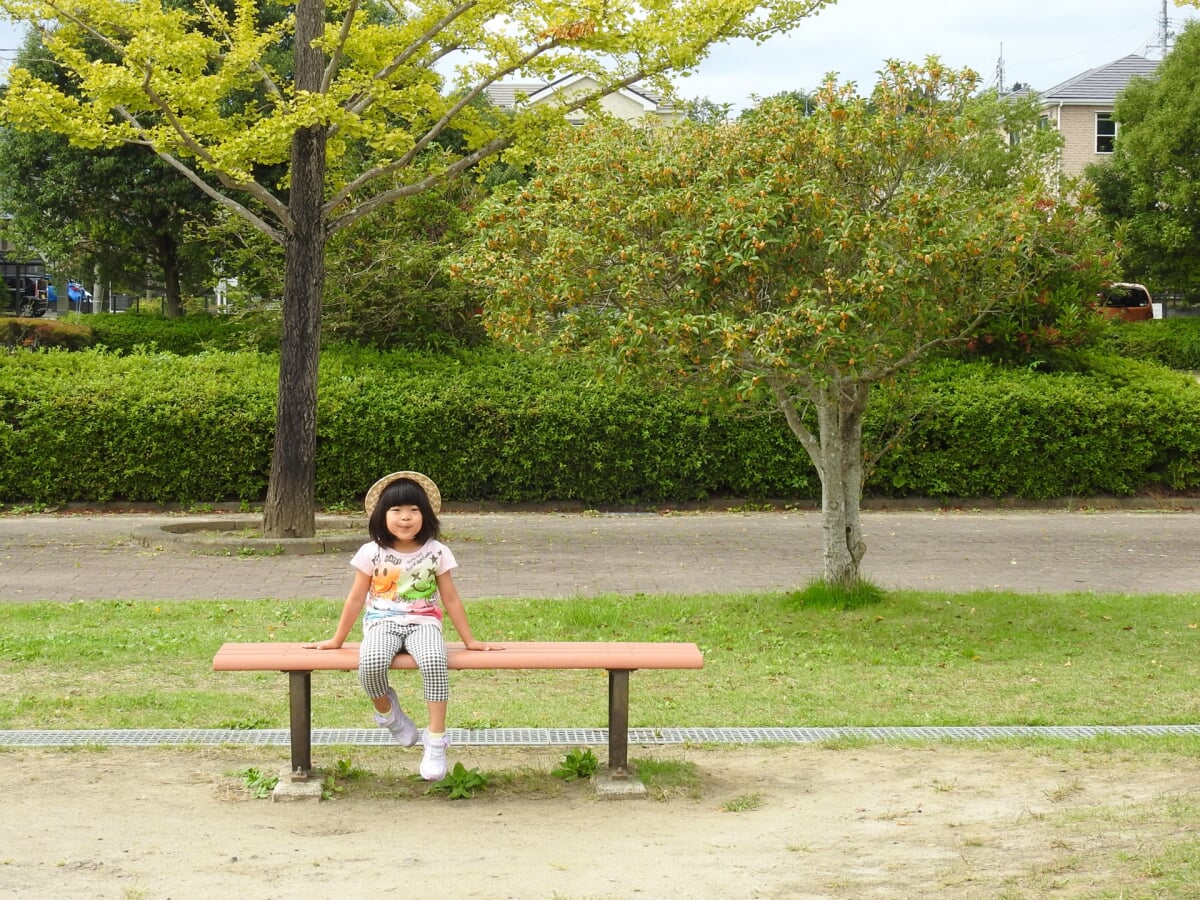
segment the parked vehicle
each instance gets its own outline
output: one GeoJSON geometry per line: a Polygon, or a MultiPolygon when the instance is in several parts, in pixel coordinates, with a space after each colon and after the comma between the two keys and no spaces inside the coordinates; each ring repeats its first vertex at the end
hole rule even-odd
{"type": "Polygon", "coordinates": [[[44,316],[48,308],[45,291],[43,287],[44,281],[33,275],[4,275],[4,282],[10,298],[8,307],[15,315],[27,317],[39,317],[44,316]]]}
{"type": "Polygon", "coordinates": [[[1100,312],[1107,317],[1124,321],[1142,321],[1151,319],[1153,315],[1152,299],[1148,289],[1143,285],[1135,283],[1122,283],[1110,284],[1099,293],[1102,303],[1100,312]]]}
{"type": "Polygon", "coordinates": [[[93,312],[92,294],[83,287],[83,285],[73,279],[68,279],[67,290],[70,311],[85,313],[93,312]]]}

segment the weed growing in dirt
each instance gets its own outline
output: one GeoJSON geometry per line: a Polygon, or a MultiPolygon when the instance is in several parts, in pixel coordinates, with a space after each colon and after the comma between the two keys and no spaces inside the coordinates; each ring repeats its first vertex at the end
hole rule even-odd
{"type": "Polygon", "coordinates": [[[683,760],[669,760],[649,758],[635,760],[633,768],[638,778],[642,781],[650,795],[656,799],[662,800],[680,797],[699,799],[702,789],[702,781],[699,769],[694,762],[683,760]]]}
{"type": "Polygon", "coordinates": [[[369,771],[359,766],[355,765],[349,757],[344,757],[335,761],[331,773],[336,778],[341,781],[360,780],[370,775],[369,771]]]}
{"type": "Polygon", "coordinates": [[[435,793],[445,793],[450,800],[474,798],[476,792],[486,789],[488,785],[488,777],[475,768],[468,770],[461,762],[457,762],[444,778],[430,787],[428,792],[435,793]]]}
{"type": "Polygon", "coordinates": [[[1078,778],[1070,778],[1065,781],[1051,790],[1046,791],[1045,795],[1048,800],[1055,803],[1061,803],[1079,793],[1083,790],[1082,784],[1078,778]]]}
{"type": "Polygon", "coordinates": [[[279,782],[278,776],[272,776],[266,775],[256,768],[251,767],[236,773],[236,777],[240,778],[251,795],[257,799],[268,799],[279,782]]]}
{"type": "Polygon", "coordinates": [[[721,804],[721,810],[724,812],[744,812],[759,809],[763,806],[764,798],[761,793],[754,792],[737,796],[721,804]]]}
{"type": "Polygon", "coordinates": [[[599,766],[598,760],[592,750],[588,749],[581,750],[575,749],[568,752],[562,762],[552,771],[553,775],[566,781],[571,781],[590,778],[596,774],[599,766]]]}

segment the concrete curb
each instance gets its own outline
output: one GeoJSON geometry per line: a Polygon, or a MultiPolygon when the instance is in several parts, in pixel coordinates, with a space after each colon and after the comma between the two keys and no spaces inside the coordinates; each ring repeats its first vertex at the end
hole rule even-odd
{"type": "Polygon", "coordinates": [[[204,555],[239,556],[314,555],[354,551],[363,543],[367,525],[361,517],[341,516],[318,516],[317,521],[318,536],[311,538],[276,539],[250,536],[262,528],[262,518],[253,516],[235,517],[221,516],[138,525],[133,530],[132,539],[142,546],[158,550],[170,547],[204,555]],[[319,533],[345,531],[344,535],[319,533]]]}

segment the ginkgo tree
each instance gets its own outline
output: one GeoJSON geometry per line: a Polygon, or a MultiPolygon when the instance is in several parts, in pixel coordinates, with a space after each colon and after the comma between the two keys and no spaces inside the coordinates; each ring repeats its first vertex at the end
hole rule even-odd
{"type": "Polygon", "coordinates": [[[667,91],[667,75],[694,68],[713,42],[742,37],[761,39],[794,26],[829,0],[310,0],[289,7],[248,0],[0,0],[0,10],[43,31],[43,44],[70,77],[71,90],[63,89],[20,67],[12,68],[0,107],[0,122],[16,129],[57,131],[83,147],[142,144],[286,250],[276,433],[264,517],[268,537],[309,536],[315,532],[316,417],[321,295],[326,242],[332,234],[391,203],[471,173],[502,152],[523,159],[538,150],[540,133],[561,124],[565,110],[593,109],[600,98],[641,81],[667,91]],[[510,76],[550,81],[566,75],[586,77],[559,105],[541,104],[499,117],[482,102],[488,85],[510,76]]]}
{"type": "Polygon", "coordinates": [[[732,123],[687,123],[659,132],[602,124],[555,140],[526,184],[498,194],[482,210],[478,239],[456,264],[463,274],[488,288],[484,319],[492,334],[520,345],[540,345],[594,358],[601,368],[655,374],[662,380],[695,379],[743,400],[762,397],[784,417],[819,474],[822,493],[824,581],[843,588],[857,583],[865,546],[859,513],[864,481],[863,423],[871,388],[944,347],[966,341],[983,325],[1000,316],[1016,317],[1048,343],[1062,342],[1096,316],[1087,307],[1110,262],[1100,228],[1078,195],[1061,196],[1050,186],[1055,136],[1038,129],[1035,107],[974,94],[975,74],[947,69],[931,58],[924,66],[889,63],[869,97],[831,79],[805,103],[774,97],[732,123]],[[1047,322],[1037,310],[1059,309],[1059,321],[1047,322]]]}

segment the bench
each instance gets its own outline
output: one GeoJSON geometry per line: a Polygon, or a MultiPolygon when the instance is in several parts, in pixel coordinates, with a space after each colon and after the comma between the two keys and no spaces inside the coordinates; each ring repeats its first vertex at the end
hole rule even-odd
{"type": "MultiPolygon", "coordinates": [[[[615,777],[625,776],[628,766],[629,673],[639,669],[698,669],[703,667],[703,653],[692,643],[583,642],[488,642],[504,650],[470,651],[460,643],[447,642],[448,668],[455,670],[500,670],[603,669],[608,671],[608,770],[615,777]]],[[[305,780],[311,772],[311,676],[314,671],[357,671],[359,644],[349,642],[337,650],[306,649],[301,643],[224,643],[212,661],[214,671],[280,671],[288,674],[289,686],[291,766],[293,780],[305,780]]],[[[405,652],[394,657],[391,669],[417,669],[414,660],[405,652]]]]}

